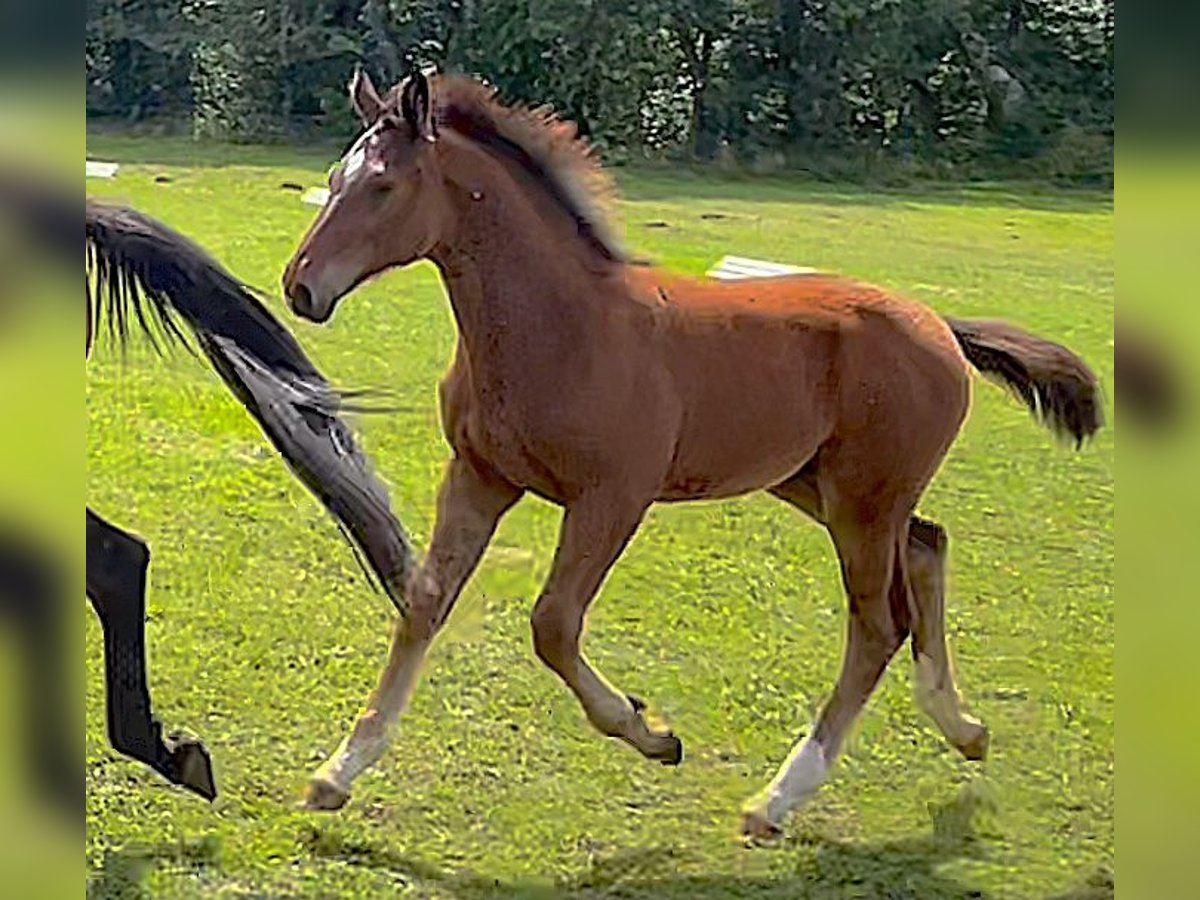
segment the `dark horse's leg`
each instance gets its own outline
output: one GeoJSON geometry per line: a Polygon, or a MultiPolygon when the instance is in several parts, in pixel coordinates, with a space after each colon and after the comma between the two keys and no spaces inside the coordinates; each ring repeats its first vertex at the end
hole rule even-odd
{"type": "Polygon", "coordinates": [[[83,793],[77,754],[78,741],[73,741],[65,713],[69,706],[65,644],[61,630],[67,603],[67,590],[62,561],[38,541],[30,539],[24,528],[0,525],[0,622],[16,632],[21,678],[19,693],[21,727],[32,774],[45,796],[52,798],[64,810],[76,813],[83,793]]]}
{"type": "Polygon", "coordinates": [[[216,794],[209,755],[202,743],[194,739],[163,740],[160,724],[153,718],[145,664],[145,581],[151,553],[145,543],[109,523],[87,509],[86,590],[104,630],[108,729],[111,742],[117,751],[150,766],[172,782],[188,788],[211,801],[216,794]]]}

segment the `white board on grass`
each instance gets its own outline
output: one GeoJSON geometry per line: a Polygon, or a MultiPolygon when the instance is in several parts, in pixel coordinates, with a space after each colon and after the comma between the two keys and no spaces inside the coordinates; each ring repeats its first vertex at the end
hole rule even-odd
{"type": "Polygon", "coordinates": [[[721,280],[740,280],[815,273],[816,269],[781,263],[727,255],[708,271],[709,277],[721,280]]]}
{"type": "Polygon", "coordinates": [[[85,160],[85,177],[92,177],[108,179],[115,177],[120,165],[116,163],[89,160],[85,160]]]}
{"type": "Polygon", "coordinates": [[[314,187],[309,189],[302,195],[301,200],[305,204],[317,206],[324,206],[328,200],[330,192],[327,188],[314,187]]]}

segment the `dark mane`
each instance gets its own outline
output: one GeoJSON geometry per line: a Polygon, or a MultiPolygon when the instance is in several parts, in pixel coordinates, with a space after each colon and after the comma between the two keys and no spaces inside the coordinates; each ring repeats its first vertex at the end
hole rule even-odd
{"type": "Polygon", "coordinates": [[[436,75],[430,80],[438,124],[482,145],[524,170],[577,225],[580,236],[605,260],[624,263],[627,257],[611,221],[616,188],[585,140],[579,137],[575,123],[560,119],[548,105],[535,108],[502,104],[496,89],[469,77],[454,75],[436,75]]]}

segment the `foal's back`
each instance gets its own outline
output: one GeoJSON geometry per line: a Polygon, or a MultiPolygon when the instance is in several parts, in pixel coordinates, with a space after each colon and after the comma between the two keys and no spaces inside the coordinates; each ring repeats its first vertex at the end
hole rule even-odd
{"type": "Polygon", "coordinates": [[[942,319],[925,305],[874,286],[845,277],[821,273],[790,275],[733,281],[676,276],[653,268],[630,268],[627,277],[628,288],[636,299],[675,313],[678,329],[698,336],[706,331],[781,330],[795,336],[799,331],[814,334],[847,331],[865,319],[878,317],[891,323],[912,338],[955,349],[958,345],[942,319]]]}
{"type": "Polygon", "coordinates": [[[631,270],[627,284],[634,299],[652,308],[656,338],[652,345],[658,362],[667,368],[684,412],[673,466],[662,499],[730,495],[776,483],[795,473],[836,432],[841,440],[885,441],[903,419],[919,426],[926,414],[937,417],[929,402],[965,406],[969,381],[965,362],[949,328],[928,308],[869,285],[834,276],[807,275],[729,282],[676,278],[651,269],[631,270]]]}

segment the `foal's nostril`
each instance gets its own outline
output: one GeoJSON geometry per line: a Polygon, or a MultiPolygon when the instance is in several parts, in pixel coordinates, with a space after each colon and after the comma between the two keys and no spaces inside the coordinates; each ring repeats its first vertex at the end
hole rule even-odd
{"type": "Polygon", "coordinates": [[[301,283],[296,283],[291,288],[289,294],[293,310],[298,313],[303,314],[311,314],[313,309],[312,304],[312,296],[308,287],[301,283]]]}

